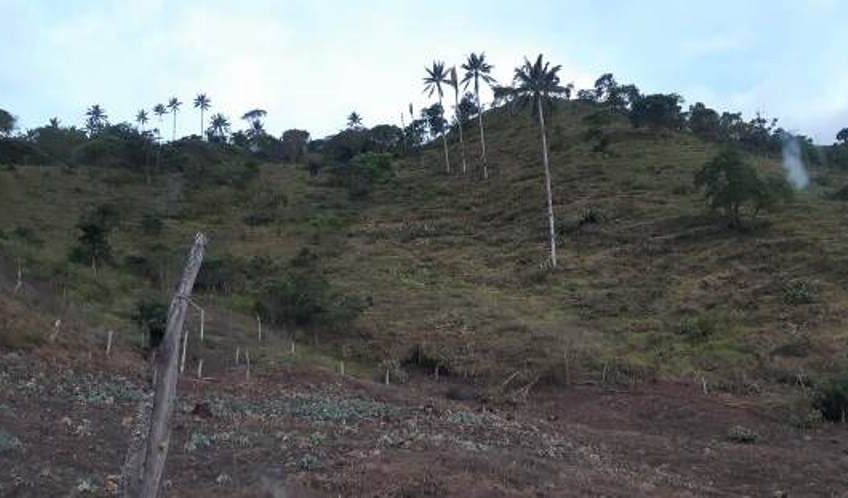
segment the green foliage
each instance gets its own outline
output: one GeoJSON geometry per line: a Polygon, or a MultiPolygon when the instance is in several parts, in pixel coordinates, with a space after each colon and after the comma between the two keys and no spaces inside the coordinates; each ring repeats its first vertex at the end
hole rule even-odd
{"type": "Polygon", "coordinates": [[[729,429],[727,435],[727,439],[732,442],[744,444],[751,444],[757,442],[760,436],[754,431],[743,426],[736,425],[729,429]]]}
{"type": "Polygon", "coordinates": [[[798,279],[790,282],[784,286],[783,293],[783,300],[785,304],[792,305],[800,305],[813,303],[815,299],[815,291],[813,285],[807,281],[798,279]]]}
{"type": "Polygon", "coordinates": [[[678,323],[677,330],[678,334],[692,340],[705,340],[723,334],[731,328],[730,322],[726,315],[715,311],[701,313],[694,317],[685,317],[678,323]]]}
{"type": "Polygon", "coordinates": [[[154,213],[145,213],[142,218],[140,225],[142,232],[147,235],[160,235],[164,228],[164,223],[161,217],[154,213]]]}
{"type": "Polygon", "coordinates": [[[383,153],[366,153],[358,156],[348,163],[337,166],[333,171],[340,184],[346,187],[351,198],[356,199],[363,199],[368,197],[374,184],[384,183],[394,178],[395,174],[392,163],[392,155],[383,153]]]}
{"type": "Polygon", "coordinates": [[[642,97],[633,103],[629,116],[632,123],[635,127],[665,128],[677,130],[681,128],[685,122],[681,109],[681,105],[683,101],[682,97],[676,94],[655,94],[642,97]]]}
{"type": "Polygon", "coordinates": [[[161,342],[165,335],[167,325],[168,305],[161,301],[154,299],[146,299],[136,303],[136,308],[131,318],[142,330],[146,334],[148,341],[147,346],[149,350],[155,349],[161,342]]]}
{"type": "Polygon", "coordinates": [[[83,264],[90,264],[94,269],[99,264],[112,262],[112,249],[108,239],[111,232],[117,225],[119,221],[119,214],[116,208],[110,204],[103,204],[84,213],[76,226],[81,232],[78,238],[78,245],[73,248],[69,257],[72,262],[83,264]]]}
{"type": "Polygon", "coordinates": [[[695,175],[695,185],[703,190],[708,205],[713,209],[722,209],[732,227],[741,226],[743,210],[747,205],[754,215],[761,209],[770,207],[781,200],[785,200],[791,194],[791,189],[778,179],[766,182],[761,179],[752,165],[743,160],[739,153],[734,148],[726,148],[714,158],[706,163],[695,175]]]}
{"type": "Polygon", "coordinates": [[[283,275],[267,279],[264,283],[256,304],[256,311],[267,321],[280,325],[312,326],[317,325],[336,327],[348,324],[363,310],[358,300],[345,297],[333,290],[330,284],[322,274],[319,267],[317,255],[305,248],[283,268],[283,275]]]}
{"type": "Polygon", "coordinates": [[[4,109],[0,109],[0,136],[7,136],[11,134],[15,127],[16,119],[13,115],[4,109]]]}
{"type": "Polygon", "coordinates": [[[295,129],[286,130],[282,135],[281,140],[281,152],[283,160],[291,162],[296,162],[301,161],[306,153],[310,135],[308,131],[295,129]]]}
{"type": "Polygon", "coordinates": [[[825,419],[836,422],[841,422],[845,423],[848,419],[848,375],[842,377],[833,379],[826,384],[820,389],[815,405],[825,419]]]}

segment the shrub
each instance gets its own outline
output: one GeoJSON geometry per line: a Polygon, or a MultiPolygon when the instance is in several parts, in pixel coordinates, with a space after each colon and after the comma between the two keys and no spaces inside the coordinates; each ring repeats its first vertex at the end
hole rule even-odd
{"type": "Polygon", "coordinates": [[[145,213],[142,218],[140,225],[142,232],[148,235],[158,235],[163,231],[164,223],[161,217],[153,213],[145,213]]]}
{"type": "Polygon", "coordinates": [[[117,209],[112,204],[102,204],[84,213],[76,226],[81,232],[78,238],[78,245],[72,248],[69,258],[72,262],[83,264],[89,264],[95,269],[99,263],[109,263],[112,259],[112,250],[108,238],[112,230],[119,223],[119,215],[117,209]]]}
{"type": "Polygon", "coordinates": [[[815,403],[816,408],[820,411],[822,416],[827,420],[845,423],[848,419],[848,376],[834,379],[823,386],[820,390],[815,403]]]}
{"type": "Polygon", "coordinates": [[[747,444],[755,443],[759,439],[759,435],[754,431],[742,426],[737,425],[730,428],[727,434],[727,439],[732,442],[747,444]]]}
{"type": "Polygon", "coordinates": [[[719,334],[727,330],[730,326],[727,317],[717,312],[702,313],[695,317],[687,317],[682,319],[677,326],[677,333],[685,337],[692,339],[701,340],[709,338],[719,334]]]}
{"type": "Polygon", "coordinates": [[[783,289],[783,300],[786,305],[799,305],[810,304],[814,302],[815,292],[811,283],[804,280],[794,280],[785,285],[783,289]]]}
{"type": "Polygon", "coordinates": [[[164,337],[167,325],[168,305],[161,301],[153,299],[146,299],[137,303],[136,309],[131,318],[143,331],[147,336],[148,342],[147,346],[149,350],[155,349],[161,342],[164,337]]]}
{"type": "Polygon", "coordinates": [[[366,198],[370,194],[373,184],[384,183],[394,177],[395,173],[393,168],[390,154],[380,153],[365,153],[357,156],[348,163],[337,166],[333,171],[341,184],[346,187],[351,198],[356,199],[366,198]]]}

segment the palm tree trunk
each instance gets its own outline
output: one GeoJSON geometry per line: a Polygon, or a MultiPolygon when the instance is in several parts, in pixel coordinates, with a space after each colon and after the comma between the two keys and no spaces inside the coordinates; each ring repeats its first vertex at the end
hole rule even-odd
{"type": "MultiPolygon", "coordinates": [[[[451,169],[449,160],[449,156],[447,144],[446,135],[444,128],[441,131],[443,145],[445,158],[446,167],[446,171],[449,175],[451,173],[451,169]]],[[[441,94],[439,98],[439,103],[443,110],[441,94]]]]}
{"type": "Polygon", "coordinates": [[[459,135],[462,165],[462,170],[463,174],[467,174],[467,166],[465,154],[463,134],[463,130],[461,118],[459,111],[458,88],[455,92],[455,116],[457,120],[459,135]]]}
{"type": "Polygon", "coordinates": [[[482,117],[483,111],[482,106],[479,95],[479,88],[475,86],[475,90],[477,103],[478,107],[478,124],[480,132],[482,156],[481,157],[483,165],[483,174],[484,180],[488,180],[488,170],[486,152],[486,146],[484,132],[483,122],[482,117]]]}
{"type": "Polygon", "coordinates": [[[176,109],[175,109],[172,114],[173,114],[172,137],[172,141],[175,141],[176,133],[176,109]]]}
{"type": "Polygon", "coordinates": [[[557,267],[556,246],[555,221],[552,203],[551,173],[549,164],[548,151],[543,110],[541,97],[537,98],[538,116],[541,134],[543,158],[545,177],[545,184],[547,200],[547,214],[549,226],[550,252],[550,259],[552,267],[557,267]]]}
{"type": "Polygon", "coordinates": [[[201,106],[200,117],[201,115],[200,122],[200,135],[202,141],[204,138],[204,111],[202,107],[201,106]]]}

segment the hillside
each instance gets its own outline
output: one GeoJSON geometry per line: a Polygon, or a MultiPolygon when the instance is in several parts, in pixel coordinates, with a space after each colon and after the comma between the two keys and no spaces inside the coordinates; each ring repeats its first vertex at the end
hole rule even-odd
{"type": "MultiPolygon", "coordinates": [[[[85,464],[64,454],[64,471],[45,481],[56,494],[77,486],[80,467],[107,489],[103,474],[118,473],[124,427],[144,375],[143,334],[132,318],[139,300],[167,295],[192,235],[201,230],[210,237],[206,274],[195,298],[207,314],[205,343],[190,335],[188,372],[203,358],[205,381],[184,380],[185,400],[177,430],[180,450],[174,456],[174,486],[180,496],[231,496],[226,479],[234,480],[248,496],[265,469],[241,467],[279,457],[296,485],[334,493],[388,496],[451,495],[530,496],[535,493],[625,495],[628,488],[652,495],[764,494],[789,489],[815,493],[848,485],[834,467],[845,461],[843,427],[821,422],[813,403],[818,389],[848,369],[844,323],[848,301],[848,235],[841,227],[848,205],[828,197],[848,180],[840,170],[812,169],[813,185],[790,202],[733,230],[706,207],[693,185],[694,174],[720,147],[684,133],[633,128],[621,117],[599,127],[591,123],[592,106],[569,101],[554,113],[549,137],[561,267],[547,269],[543,182],[537,131],[530,117],[500,109],[485,114],[492,178],[479,179],[476,127],[465,129],[471,173],[444,174],[440,148],[433,146],[394,161],[395,177],[374,187],[367,199],[352,199],[326,169],[313,178],[304,165],[260,165],[255,177],[234,166],[239,181],[206,181],[173,172],[146,177],[123,169],[16,166],[0,170],[0,343],[5,350],[0,422],[24,447],[0,453],[0,462],[20,453],[36,463],[50,448],[26,437],[70,417],[64,440],[110,449],[85,464]],[[362,306],[352,322],[266,326],[266,339],[257,344],[254,315],[259,281],[281,271],[305,249],[336,294],[362,306]],[[112,204],[121,218],[110,238],[114,263],[93,268],[67,261],[79,234],[75,226],[90,206],[112,204]],[[763,441],[751,447],[725,442],[726,431],[739,424],[756,429],[763,441]],[[27,418],[41,408],[23,397],[29,379],[50,414],[39,422],[27,418]],[[208,454],[188,450],[196,432],[246,438],[204,441],[208,454]],[[234,361],[235,349],[252,351],[252,381],[234,361]],[[758,457],[778,462],[755,483],[742,477],[755,470],[758,457]],[[120,410],[109,411],[85,389],[107,391],[120,410]],[[357,476],[398,476],[394,486],[379,487],[357,476]],[[113,356],[103,359],[106,333],[116,331],[113,356]],[[214,409],[210,420],[191,412],[205,402],[214,409]],[[99,377],[117,374],[124,392],[99,377]],[[73,431],[80,419],[89,420],[85,437],[73,431]],[[22,268],[23,288],[14,293],[17,269],[22,268]],[[604,151],[596,152],[599,135],[609,143],[604,151]],[[73,378],[75,372],[96,377],[91,382],[73,378]],[[161,219],[162,229],[150,228],[149,218],[161,219]],[[378,386],[388,370],[392,387],[378,386]],[[341,361],[348,378],[337,379],[341,361]]],[[[780,157],[749,156],[764,174],[781,175],[780,157]]],[[[36,482],[40,467],[19,470],[23,479],[36,482]]],[[[458,171],[460,152],[452,137],[451,157],[458,171]]],[[[35,485],[17,488],[22,496],[38,496],[35,485]]],[[[187,327],[198,330],[194,313],[187,327]]]]}

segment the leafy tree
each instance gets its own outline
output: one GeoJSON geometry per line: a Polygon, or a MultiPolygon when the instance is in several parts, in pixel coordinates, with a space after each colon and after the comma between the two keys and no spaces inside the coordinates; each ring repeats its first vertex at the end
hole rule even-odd
{"type": "Polygon", "coordinates": [[[676,94],[651,94],[643,97],[637,100],[632,106],[629,117],[635,127],[647,126],[656,129],[660,128],[677,129],[681,129],[683,122],[683,116],[681,111],[682,97],[676,94]]]}
{"type": "Polygon", "coordinates": [[[119,221],[119,215],[113,205],[103,204],[83,214],[76,226],[81,232],[78,238],[78,245],[71,251],[71,260],[76,262],[89,264],[95,272],[99,263],[111,262],[112,254],[111,246],[108,239],[111,232],[119,221]]]}
{"type": "Polygon", "coordinates": [[[562,69],[560,65],[552,66],[547,62],[543,61],[543,57],[540,53],[536,60],[533,64],[527,58],[521,67],[515,69],[514,80],[514,87],[510,92],[513,96],[517,105],[529,107],[536,115],[540,131],[547,203],[547,214],[549,227],[550,261],[552,267],[557,267],[555,222],[553,207],[548,145],[545,124],[545,112],[552,110],[554,98],[566,94],[566,88],[560,85],[560,79],[557,73],[562,69]]]}
{"type": "Polygon", "coordinates": [[[347,129],[361,129],[363,122],[362,118],[356,111],[352,111],[347,118],[347,129]]]}
{"type": "Polygon", "coordinates": [[[148,116],[146,111],[142,109],[137,112],[136,117],[136,121],[139,125],[141,130],[143,131],[145,125],[148,121],[148,116]]]}
{"type": "Polygon", "coordinates": [[[722,210],[727,218],[731,227],[738,227],[742,225],[743,211],[747,205],[753,216],[761,209],[770,207],[776,203],[791,196],[791,188],[787,186],[785,180],[780,179],[762,180],[753,166],[744,160],[735,148],[728,147],[708,162],[695,175],[695,186],[703,190],[705,198],[710,208],[722,210]]]}
{"type": "Polygon", "coordinates": [[[848,144],[848,127],[844,128],[843,128],[836,134],[836,139],[843,144],[848,144]]]}
{"type": "Polygon", "coordinates": [[[169,101],[167,107],[171,112],[173,117],[172,136],[172,140],[175,141],[176,139],[176,119],[177,113],[179,109],[182,104],[176,97],[172,97],[169,101]]]}
{"type": "Polygon", "coordinates": [[[594,84],[594,100],[597,102],[607,102],[615,95],[618,88],[618,85],[612,73],[605,73],[596,80],[594,84]]]}
{"type": "Polygon", "coordinates": [[[136,309],[130,318],[144,331],[147,336],[148,342],[147,346],[150,351],[158,347],[165,335],[167,324],[168,305],[159,300],[151,299],[146,299],[136,303],[136,309]]]}
{"type": "Polygon", "coordinates": [[[227,136],[230,128],[230,124],[226,117],[219,112],[211,117],[211,121],[210,126],[207,132],[210,141],[222,143],[226,142],[227,136]]]}
{"type": "Polygon", "coordinates": [[[462,170],[463,174],[467,174],[467,165],[465,153],[463,133],[462,120],[460,117],[459,104],[459,81],[457,75],[456,68],[452,67],[450,71],[450,76],[447,82],[454,90],[455,98],[455,117],[459,134],[460,148],[461,152],[462,170]]]}
{"type": "Polygon", "coordinates": [[[405,128],[404,137],[407,147],[414,149],[420,146],[425,142],[428,124],[426,119],[413,119],[409,125],[405,128]]]}
{"type": "Polygon", "coordinates": [[[481,111],[477,105],[475,96],[468,91],[459,102],[458,111],[458,117],[462,122],[466,122],[471,119],[471,117],[476,115],[481,111]]]}
{"type": "Polygon", "coordinates": [[[100,132],[108,123],[108,117],[104,109],[98,104],[93,104],[86,112],[86,127],[90,134],[90,135],[94,135],[100,132]]]}
{"type": "Polygon", "coordinates": [[[476,100],[477,113],[481,142],[481,158],[483,165],[483,173],[484,179],[488,179],[488,168],[483,120],[483,105],[480,99],[480,83],[491,86],[495,85],[497,81],[490,75],[493,66],[487,63],[485,59],[485,53],[481,52],[479,55],[475,53],[471,53],[465,63],[461,66],[465,71],[462,81],[466,89],[469,84],[473,83],[474,93],[476,100]]]}
{"type": "Polygon", "coordinates": [[[371,143],[372,141],[374,151],[383,153],[395,150],[401,143],[403,139],[403,130],[394,125],[384,124],[380,124],[370,129],[368,133],[371,143]]]}
{"type": "Polygon", "coordinates": [[[59,128],[61,123],[59,119],[60,118],[54,117],[49,119],[48,123],[48,127],[53,128],[59,128]]]}
{"type": "Polygon", "coordinates": [[[0,109],[0,136],[9,136],[15,127],[16,119],[13,115],[4,109],[0,109]]]}
{"type": "MultiPolygon", "coordinates": [[[[444,62],[438,61],[433,61],[431,68],[425,68],[427,75],[423,80],[425,89],[424,91],[428,93],[428,97],[432,97],[434,93],[438,95],[438,103],[439,109],[443,110],[442,100],[443,98],[443,90],[442,85],[448,84],[448,74],[446,71],[444,62]]],[[[446,136],[444,131],[444,127],[440,127],[443,145],[446,169],[447,174],[451,172],[446,136]]],[[[434,128],[431,125],[431,130],[434,128]]]]}
{"type": "Polygon", "coordinates": [[[705,106],[703,103],[699,102],[689,107],[688,120],[688,127],[694,134],[708,140],[718,140],[721,135],[721,126],[719,114],[714,110],[705,106]]]}
{"type": "Polygon", "coordinates": [[[422,117],[426,122],[432,136],[437,137],[442,134],[448,122],[444,118],[444,112],[442,106],[436,103],[431,106],[421,110],[422,117]]]}
{"type": "Polygon", "coordinates": [[[584,102],[588,102],[592,103],[596,102],[595,97],[595,91],[590,89],[582,89],[577,92],[577,100],[584,102]]]}
{"type": "Polygon", "coordinates": [[[285,130],[281,137],[282,149],[284,160],[294,162],[301,160],[306,152],[309,141],[310,135],[308,131],[295,129],[285,130]]]}
{"type": "Polygon", "coordinates": [[[200,111],[200,132],[201,138],[204,134],[204,112],[208,110],[211,106],[211,99],[204,93],[199,93],[195,98],[193,103],[195,108],[198,108],[200,111]]]}

